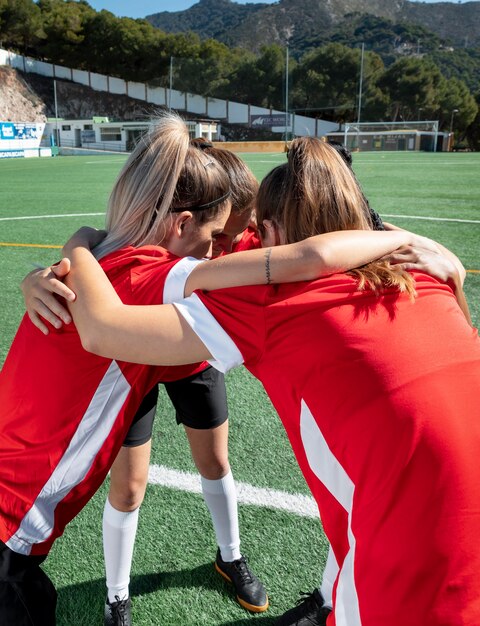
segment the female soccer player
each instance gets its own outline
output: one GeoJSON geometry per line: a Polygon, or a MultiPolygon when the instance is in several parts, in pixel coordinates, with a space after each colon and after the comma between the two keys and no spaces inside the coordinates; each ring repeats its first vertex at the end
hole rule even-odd
{"type": "MultiPolygon", "coordinates": [[[[228,458],[228,414],[224,375],[210,366],[187,378],[165,383],[165,388],[175,408],[177,421],[184,426],[195,464],[200,474],[203,497],[210,511],[218,547],[215,566],[219,573],[233,583],[238,601],[244,608],[258,613],[268,609],[268,600],[264,587],[252,571],[240,551],[240,539],[235,485],[228,458]]],[[[140,507],[146,491],[151,451],[151,442],[159,385],[155,385],[144,398],[110,473],[110,489],[105,505],[103,520],[103,540],[107,587],[107,600],[105,610],[105,626],[114,626],[123,612],[131,613],[129,582],[140,507]]],[[[211,144],[194,140],[191,145],[200,149],[221,165],[229,176],[231,211],[221,232],[214,233],[211,255],[215,256],[217,246],[221,245],[225,248],[238,230],[244,230],[253,210],[253,204],[258,188],[258,182],[242,160],[230,152],[213,148],[211,144]]]]}
{"type": "MultiPolygon", "coordinates": [[[[323,525],[340,569],[334,587],[333,611],[327,619],[327,625],[451,626],[480,624],[480,548],[480,483],[477,478],[480,451],[480,340],[454,297],[460,281],[452,287],[420,272],[412,275],[378,261],[348,274],[339,274],[313,282],[280,285],[271,264],[277,248],[265,249],[267,286],[236,288],[207,293],[198,292],[177,304],[161,307],[131,307],[122,304],[84,248],[73,245],[69,250],[73,263],[71,285],[78,297],[71,309],[85,347],[97,353],[133,361],[177,365],[190,360],[211,359],[222,371],[242,362],[262,382],[282,420],[300,466],[319,506],[323,525]]],[[[265,244],[299,241],[315,233],[349,229],[370,230],[369,215],[354,178],[333,149],[312,137],[293,141],[287,164],[275,169],[262,183],[257,202],[259,224],[265,244]]]]}
{"type": "MultiPolygon", "coordinates": [[[[0,624],[49,626],[55,623],[55,590],[39,566],[68,522],[79,512],[101,484],[120,449],[142,399],[156,382],[177,380],[198,373],[204,366],[162,368],[119,362],[85,353],[73,324],[45,336],[38,332],[28,318],[23,319],[0,375],[0,624]]],[[[166,115],[151,134],[145,137],[130,156],[115,186],[110,205],[110,232],[97,251],[104,269],[125,303],[149,304],[175,300],[184,295],[187,280],[191,289],[264,281],[263,250],[242,253],[244,259],[238,262],[235,255],[207,263],[180,257],[188,253],[199,258],[208,256],[215,234],[222,232],[230,210],[228,176],[216,162],[190,146],[186,127],[176,116],[166,115]],[[169,249],[147,245],[160,242],[169,249]]],[[[362,263],[414,239],[407,233],[357,235],[331,234],[281,249],[271,258],[271,270],[286,280],[305,279],[362,263]]]]}
{"type": "MultiPolygon", "coordinates": [[[[165,383],[165,387],[176,409],[178,423],[183,423],[195,463],[200,473],[203,495],[211,514],[218,545],[216,568],[233,582],[240,605],[259,613],[268,607],[268,601],[263,587],[251,571],[240,551],[240,541],[235,487],[228,460],[228,423],[225,385],[223,375],[215,369],[209,367],[188,378],[165,383]]],[[[110,489],[105,506],[103,520],[103,540],[108,594],[105,613],[106,625],[114,624],[116,614],[130,613],[129,581],[140,506],[144,498],[148,477],[153,423],[158,395],[158,385],[154,385],[142,402],[110,473],[110,489]]],[[[240,158],[230,151],[214,148],[212,144],[200,138],[189,142],[221,165],[229,176],[231,211],[222,231],[213,238],[212,257],[231,252],[233,246],[243,243],[242,234],[251,222],[258,185],[256,178],[240,158]]],[[[42,288],[43,272],[34,272],[24,280],[24,293],[38,293],[42,288]]],[[[44,331],[48,329],[27,301],[27,309],[33,322],[44,331]]],[[[60,304],[54,301],[53,305],[57,310],[57,317],[49,319],[57,324],[69,311],[59,311],[60,304]]],[[[128,216],[128,206],[121,215],[128,216]]],[[[37,307],[38,297],[31,298],[37,307]]]]}

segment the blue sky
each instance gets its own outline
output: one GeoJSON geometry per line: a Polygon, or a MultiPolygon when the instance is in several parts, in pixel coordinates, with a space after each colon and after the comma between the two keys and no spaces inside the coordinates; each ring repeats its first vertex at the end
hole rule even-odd
{"type": "MultiPolygon", "coordinates": [[[[97,10],[106,9],[118,16],[125,17],[140,18],[155,13],[165,11],[180,11],[188,8],[197,2],[194,0],[136,0],[132,2],[131,0],[88,0],[90,5],[97,10]]],[[[275,0],[260,0],[266,3],[272,4],[275,0]]],[[[247,0],[235,0],[241,4],[245,4],[247,0]]],[[[259,0],[248,0],[250,3],[258,3],[259,0]]],[[[438,0],[424,0],[428,2],[433,2],[438,0]]],[[[464,2],[469,0],[460,0],[464,2]]]]}
{"type": "MultiPolygon", "coordinates": [[[[197,2],[194,0],[136,0],[133,2],[130,0],[87,0],[91,6],[97,10],[106,9],[118,16],[125,16],[135,18],[145,17],[147,15],[164,11],[178,11],[185,10],[197,2]]],[[[270,4],[276,0],[263,0],[263,2],[270,4]]],[[[247,0],[237,0],[240,4],[245,4],[247,0]]],[[[253,0],[248,0],[249,2],[258,3],[253,0]]]]}

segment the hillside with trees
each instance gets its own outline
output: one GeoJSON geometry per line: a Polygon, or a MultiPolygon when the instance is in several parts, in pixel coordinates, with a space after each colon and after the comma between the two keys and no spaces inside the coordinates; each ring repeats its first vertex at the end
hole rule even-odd
{"type": "MultiPolygon", "coordinates": [[[[330,18],[330,34],[292,31],[290,43],[295,41],[300,45],[296,51],[292,44],[289,68],[289,109],[307,115],[337,122],[357,120],[361,51],[361,43],[365,45],[361,121],[438,119],[442,129],[449,130],[453,110],[455,134],[478,150],[480,49],[472,47],[456,49],[422,26],[396,21],[393,14],[381,17],[350,10],[358,8],[412,4],[399,2],[368,0],[332,0],[327,6],[337,6],[337,14],[330,18]],[[351,11],[339,18],[342,6],[351,11]]],[[[173,60],[173,87],[181,91],[280,109],[284,109],[286,52],[284,45],[264,43],[258,51],[228,45],[215,39],[202,39],[200,35],[192,32],[168,33],[160,30],[147,21],[116,17],[108,11],[97,12],[84,0],[0,0],[0,43],[4,47],[61,65],[119,77],[133,81],[168,87],[170,65],[173,60]]],[[[269,27],[259,16],[268,9],[290,6],[303,13],[328,4],[312,1],[284,0],[274,5],[238,5],[227,0],[202,0],[201,4],[234,5],[236,12],[232,18],[240,22],[239,12],[248,7],[248,15],[262,26],[269,27]]],[[[480,2],[467,3],[480,6],[480,2]]]]}
{"type": "Polygon", "coordinates": [[[428,3],[403,0],[315,0],[280,0],[272,4],[238,4],[231,0],[201,0],[185,11],[173,12],[166,11],[147,16],[148,20],[157,27],[167,32],[177,33],[190,31],[199,34],[201,38],[213,37],[229,45],[258,49],[261,44],[283,43],[288,39],[296,52],[303,51],[303,41],[312,37],[330,38],[337,29],[342,28],[342,22],[351,14],[372,16],[390,21],[396,24],[407,23],[414,27],[420,27],[439,38],[449,41],[450,45],[460,47],[474,47],[480,45],[480,2],[476,1],[467,3],[443,2],[428,3]]]}

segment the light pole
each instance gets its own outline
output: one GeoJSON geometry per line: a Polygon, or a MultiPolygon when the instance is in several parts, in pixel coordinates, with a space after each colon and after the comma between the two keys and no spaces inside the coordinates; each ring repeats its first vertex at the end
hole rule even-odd
{"type": "Polygon", "coordinates": [[[55,121],[55,127],[56,131],[55,136],[56,134],[55,140],[56,138],[57,147],[60,147],[61,142],[60,141],[60,137],[58,125],[58,107],[57,96],[56,81],[54,78],[53,82],[54,90],[54,99],[55,121]]]}
{"type": "Polygon", "coordinates": [[[418,110],[418,121],[420,121],[421,117],[421,113],[423,110],[423,109],[421,106],[418,110]]]}
{"type": "Polygon", "coordinates": [[[358,106],[357,124],[359,124],[361,120],[362,95],[363,85],[363,81],[364,59],[364,43],[362,43],[361,53],[360,76],[359,83],[358,106]]]}
{"type": "Polygon", "coordinates": [[[286,45],[286,49],[285,72],[285,142],[287,145],[288,139],[288,129],[287,131],[288,126],[289,116],[288,112],[289,94],[289,44],[287,40],[286,45]]]}
{"type": "Polygon", "coordinates": [[[168,103],[168,107],[171,111],[171,99],[172,93],[173,73],[173,56],[170,57],[169,78],[169,92],[168,103]]]}
{"type": "Polygon", "coordinates": [[[453,123],[454,115],[460,111],[457,109],[453,109],[451,113],[450,128],[450,134],[452,134],[453,130],[453,123]]]}

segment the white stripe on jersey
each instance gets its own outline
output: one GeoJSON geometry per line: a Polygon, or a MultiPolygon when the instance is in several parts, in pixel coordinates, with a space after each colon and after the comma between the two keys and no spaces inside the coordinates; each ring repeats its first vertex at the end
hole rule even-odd
{"type": "Polygon", "coordinates": [[[190,257],[185,257],[176,263],[171,269],[168,274],[164,284],[163,297],[163,303],[167,304],[184,299],[185,284],[192,270],[200,263],[205,262],[205,260],[201,260],[190,257]]]}
{"type": "Polygon", "coordinates": [[[352,531],[351,524],[354,491],[355,486],[344,469],[331,451],[311,412],[303,399],[301,403],[300,426],[302,443],[310,466],[314,473],[346,511],[348,515],[348,538],[350,549],[340,570],[337,587],[335,618],[337,626],[361,626],[361,622],[354,573],[355,538],[352,531]]]}
{"type": "Polygon", "coordinates": [[[15,552],[29,555],[33,544],[45,542],[50,536],[54,527],[54,518],[56,506],[65,498],[72,489],[84,480],[110,432],[131,388],[116,362],[112,361],[93,397],[67,448],[55,469],[37,497],[31,508],[23,519],[17,531],[8,541],[6,545],[15,552]]]}
{"type": "Polygon", "coordinates": [[[243,357],[241,353],[234,342],[208,310],[195,293],[189,297],[184,299],[180,302],[175,302],[174,305],[195,333],[202,341],[214,359],[207,361],[215,368],[224,373],[233,368],[243,363],[243,357]]]}

